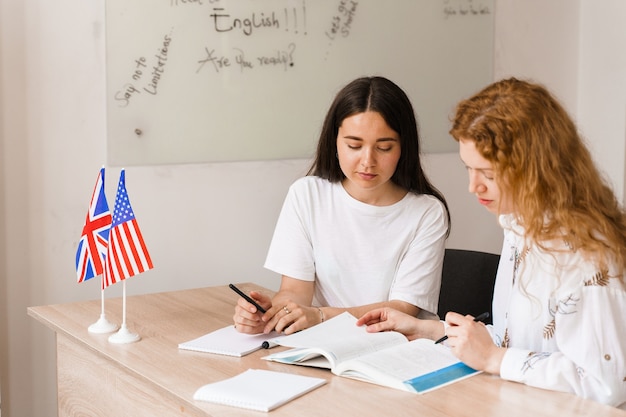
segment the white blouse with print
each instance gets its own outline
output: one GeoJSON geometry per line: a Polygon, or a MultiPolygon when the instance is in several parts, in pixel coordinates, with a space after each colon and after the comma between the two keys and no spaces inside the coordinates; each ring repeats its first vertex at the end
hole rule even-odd
{"type": "Polygon", "coordinates": [[[580,253],[572,251],[564,242],[553,243],[551,247],[560,251],[549,253],[533,245],[525,246],[524,231],[510,215],[502,215],[499,220],[504,230],[504,243],[494,291],[493,308],[493,326],[489,326],[496,344],[508,348],[501,365],[501,378],[541,388],[569,392],[620,408],[626,408],[626,289],[623,279],[615,278],[615,270],[601,271],[591,262],[584,260],[580,253]]]}

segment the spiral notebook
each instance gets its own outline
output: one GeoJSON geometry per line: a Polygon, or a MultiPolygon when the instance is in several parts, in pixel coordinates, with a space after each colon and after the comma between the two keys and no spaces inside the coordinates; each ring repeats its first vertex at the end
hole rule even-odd
{"type": "Polygon", "coordinates": [[[259,334],[251,335],[239,333],[232,324],[189,341],[183,342],[178,345],[179,349],[241,357],[260,349],[263,342],[273,339],[279,335],[276,331],[269,334],[259,334]]]}
{"type": "Polygon", "coordinates": [[[241,408],[268,412],[327,383],[325,379],[287,373],[265,370],[250,369],[230,378],[202,386],[194,394],[193,399],[241,408]]]}

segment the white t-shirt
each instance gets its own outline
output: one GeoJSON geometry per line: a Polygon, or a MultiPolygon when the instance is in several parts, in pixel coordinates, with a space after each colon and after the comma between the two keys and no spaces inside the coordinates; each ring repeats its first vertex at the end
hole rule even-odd
{"type": "Polygon", "coordinates": [[[548,253],[533,245],[524,253],[524,231],[511,215],[499,217],[505,232],[505,237],[494,290],[492,335],[496,344],[508,346],[500,370],[502,378],[546,389],[569,392],[626,409],[626,287],[617,279],[606,279],[606,275],[616,275],[614,266],[605,274],[578,252],[571,251],[564,242],[552,242],[552,247],[558,251],[548,253]]]}
{"type": "Polygon", "coordinates": [[[447,219],[444,205],[433,196],[408,193],[401,201],[389,206],[375,206],[363,203],[350,196],[340,183],[333,183],[315,176],[307,176],[296,181],[290,188],[277,223],[264,267],[282,275],[306,281],[315,281],[314,303],[321,306],[350,307],[391,300],[405,301],[424,310],[418,317],[431,317],[437,310],[447,226],[447,219]]]}

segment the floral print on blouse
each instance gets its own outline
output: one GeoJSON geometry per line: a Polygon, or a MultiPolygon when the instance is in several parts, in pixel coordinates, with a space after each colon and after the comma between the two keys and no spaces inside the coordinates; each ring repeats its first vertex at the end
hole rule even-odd
{"type": "Polygon", "coordinates": [[[504,242],[494,290],[493,309],[493,326],[489,326],[495,343],[508,349],[503,359],[500,372],[502,378],[546,389],[569,392],[626,410],[626,289],[622,280],[618,279],[614,267],[602,270],[573,250],[564,242],[550,242],[550,248],[557,251],[547,252],[524,241],[524,231],[511,215],[501,215],[499,221],[504,230],[504,242]]]}

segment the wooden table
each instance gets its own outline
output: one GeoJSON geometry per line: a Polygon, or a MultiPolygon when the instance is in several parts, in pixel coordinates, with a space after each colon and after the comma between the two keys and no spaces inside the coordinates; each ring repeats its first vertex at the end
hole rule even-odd
{"type": "MultiPolygon", "coordinates": [[[[222,416],[260,416],[259,412],[192,400],[193,393],[202,385],[230,377],[250,368],[265,369],[322,377],[329,381],[326,385],[270,412],[274,417],[285,416],[327,417],[336,416],[509,416],[626,416],[625,412],[568,394],[537,389],[484,374],[478,375],[422,395],[414,394],[336,376],[325,370],[270,362],[260,359],[268,351],[261,350],[241,358],[179,350],[178,344],[202,335],[231,323],[237,295],[224,286],[127,297],[127,327],[141,336],[141,341],[128,344],[113,344],[108,342],[109,334],[90,334],[87,329],[100,315],[100,300],[28,308],[28,314],[56,332],[57,352],[58,416],[67,416],[222,416]]],[[[121,323],[122,298],[105,299],[106,314],[109,321],[121,323]]],[[[270,292],[250,283],[240,285],[245,292],[254,289],[270,292]]]]}

